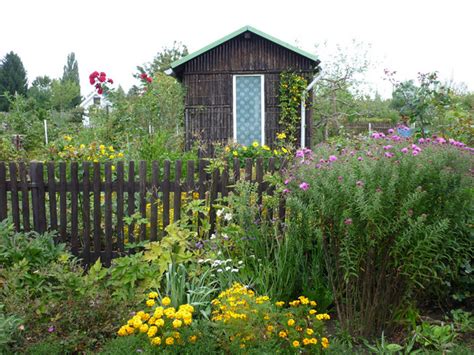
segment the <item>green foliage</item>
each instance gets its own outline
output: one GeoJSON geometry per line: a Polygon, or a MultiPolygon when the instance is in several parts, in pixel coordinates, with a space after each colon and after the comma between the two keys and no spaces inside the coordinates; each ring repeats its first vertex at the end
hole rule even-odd
{"type": "Polygon", "coordinates": [[[473,254],[469,227],[472,223],[472,179],[466,175],[473,158],[467,153],[450,146],[428,145],[417,156],[400,152],[407,143],[391,143],[391,148],[382,147],[387,141],[375,142],[357,147],[347,147],[339,154],[331,147],[321,147],[314,153],[316,162],[311,163],[312,157],[303,159],[310,165],[298,163],[290,177],[293,181],[288,188],[293,190],[288,202],[289,222],[306,229],[313,245],[306,250],[310,253],[320,254],[325,264],[318,267],[327,273],[341,325],[353,335],[374,335],[384,329],[388,330],[393,321],[393,312],[409,299],[420,300],[428,296],[446,297],[449,291],[449,283],[459,278],[459,268],[473,254]],[[310,185],[304,191],[299,185],[304,182],[310,185]],[[394,152],[386,156],[387,150],[394,152]]]}
{"type": "Polygon", "coordinates": [[[366,340],[365,344],[367,347],[372,353],[384,355],[387,354],[392,354],[400,352],[403,348],[404,347],[400,345],[395,343],[387,343],[385,339],[384,333],[382,331],[382,335],[380,341],[376,341],[375,345],[370,345],[366,340]]]}
{"type": "Polygon", "coordinates": [[[27,81],[26,72],[19,56],[15,53],[11,51],[5,55],[0,64],[0,111],[9,111],[10,107],[10,103],[8,99],[5,95],[5,93],[12,95],[18,94],[19,95],[25,96],[27,92],[27,81]]]}
{"type": "Polygon", "coordinates": [[[23,321],[22,319],[16,316],[12,315],[9,316],[5,315],[3,308],[4,308],[3,304],[0,304],[0,352],[5,353],[9,353],[11,343],[12,343],[19,332],[19,328],[23,321]]]}
{"type": "Polygon", "coordinates": [[[73,97],[69,103],[69,109],[77,106],[81,103],[80,84],[78,65],[74,52],[73,52],[69,54],[68,53],[67,62],[65,66],[64,65],[63,74],[61,81],[64,84],[68,82],[76,84],[70,87],[74,87],[77,95],[73,97]]]}
{"type": "Polygon", "coordinates": [[[280,114],[279,121],[280,131],[286,133],[286,139],[292,144],[296,143],[300,119],[300,108],[303,92],[306,88],[308,84],[307,80],[303,77],[295,73],[284,72],[280,74],[279,102],[280,114]]]}
{"type": "Polygon", "coordinates": [[[149,64],[145,65],[145,70],[151,75],[159,72],[163,72],[169,69],[171,63],[185,56],[189,53],[186,45],[175,41],[171,48],[165,47],[154,57],[153,61],[149,64]]]}
{"type": "Polygon", "coordinates": [[[415,331],[416,338],[416,342],[425,348],[445,352],[454,346],[454,341],[457,336],[453,324],[439,325],[433,325],[424,321],[419,327],[418,325],[415,331]]]}

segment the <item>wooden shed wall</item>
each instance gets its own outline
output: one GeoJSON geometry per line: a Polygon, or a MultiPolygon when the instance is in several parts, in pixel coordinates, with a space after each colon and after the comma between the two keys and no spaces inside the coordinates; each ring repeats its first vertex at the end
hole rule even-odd
{"type": "MultiPolygon", "coordinates": [[[[253,33],[247,32],[251,38],[245,38],[245,33],[183,64],[177,73],[187,90],[185,105],[186,140],[188,148],[195,139],[208,142],[221,142],[225,143],[233,138],[233,108],[232,77],[236,74],[264,74],[265,86],[265,143],[271,145],[278,130],[278,124],[279,110],[278,106],[279,84],[279,74],[283,71],[295,71],[299,72],[310,80],[315,66],[315,62],[253,33]]],[[[310,110],[307,110],[308,123],[311,121],[310,110]]],[[[309,126],[306,140],[309,142],[309,126]]]]}

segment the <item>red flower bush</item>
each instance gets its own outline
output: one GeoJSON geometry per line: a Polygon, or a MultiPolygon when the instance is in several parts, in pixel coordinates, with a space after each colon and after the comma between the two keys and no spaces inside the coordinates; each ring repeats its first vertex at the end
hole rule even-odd
{"type": "Polygon", "coordinates": [[[108,84],[113,84],[113,79],[107,77],[106,73],[102,72],[94,71],[89,76],[89,80],[91,85],[94,85],[96,90],[99,95],[101,95],[109,89],[107,85],[108,84]]]}

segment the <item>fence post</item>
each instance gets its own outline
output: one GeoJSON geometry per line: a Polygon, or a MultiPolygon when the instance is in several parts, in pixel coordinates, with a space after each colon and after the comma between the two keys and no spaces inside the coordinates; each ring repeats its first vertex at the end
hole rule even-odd
{"type": "Polygon", "coordinates": [[[6,169],[5,164],[4,162],[0,162],[0,221],[2,221],[7,218],[7,198],[6,179],[6,169]]]}
{"type": "Polygon", "coordinates": [[[34,226],[34,230],[40,233],[44,233],[46,230],[45,196],[44,195],[45,192],[43,174],[43,163],[39,162],[33,162],[30,166],[30,171],[32,191],[33,218],[34,226]]]}

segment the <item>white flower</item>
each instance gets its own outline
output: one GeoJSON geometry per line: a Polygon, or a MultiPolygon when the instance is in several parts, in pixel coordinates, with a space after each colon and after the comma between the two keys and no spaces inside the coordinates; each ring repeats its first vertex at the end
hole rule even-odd
{"type": "Polygon", "coordinates": [[[226,213],[224,217],[224,220],[229,221],[232,219],[232,214],[230,213],[226,213]]]}
{"type": "Polygon", "coordinates": [[[212,240],[216,238],[216,235],[214,234],[212,234],[210,238],[212,240]]]}
{"type": "Polygon", "coordinates": [[[226,261],[225,259],[225,263],[228,263],[233,261],[231,259],[227,259],[226,261]]]}
{"type": "Polygon", "coordinates": [[[236,273],[239,272],[239,269],[232,269],[231,271],[232,273],[236,273]]]}
{"type": "Polygon", "coordinates": [[[224,269],[227,271],[231,270],[231,267],[228,266],[224,269]]]}
{"type": "Polygon", "coordinates": [[[218,209],[216,213],[217,217],[221,217],[224,212],[224,209],[220,209],[219,211],[218,209]]]}
{"type": "Polygon", "coordinates": [[[239,263],[237,264],[242,265],[243,263],[243,261],[241,260],[237,262],[239,263]]]}
{"type": "Polygon", "coordinates": [[[220,273],[224,271],[221,269],[217,269],[218,270],[216,271],[220,273]]]}
{"type": "Polygon", "coordinates": [[[204,259],[200,259],[199,258],[198,263],[203,263],[206,261],[204,259]]]}
{"type": "Polygon", "coordinates": [[[218,251],[217,255],[221,255],[223,253],[220,251],[218,251]]]}
{"type": "Polygon", "coordinates": [[[229,238],[229,237],[225,232],[224,234],[223,232],[222,237],[224,240],[228,240],[229,238]]]}

